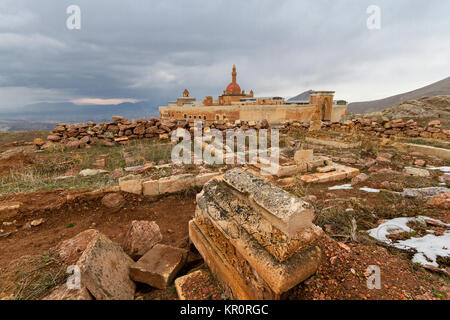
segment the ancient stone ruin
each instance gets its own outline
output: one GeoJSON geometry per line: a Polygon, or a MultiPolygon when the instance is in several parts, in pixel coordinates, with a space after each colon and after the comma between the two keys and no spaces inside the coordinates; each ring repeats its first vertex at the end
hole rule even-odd
{"type": "Polygon", "coordinates": [[[236,299],[282,299],[288,291],[315,273],[320,262],[321,252],[315,242],[322,234],[322,229],[313,224],[314,210],[309,204],[264,180],[238,168],[226,172],[223,177],[213,179],[206,183],[201,193],[197,195],[197,206],[194,219],[189,222],[189,236],[211,270],[223,284],[228,295],[236,299]]]}

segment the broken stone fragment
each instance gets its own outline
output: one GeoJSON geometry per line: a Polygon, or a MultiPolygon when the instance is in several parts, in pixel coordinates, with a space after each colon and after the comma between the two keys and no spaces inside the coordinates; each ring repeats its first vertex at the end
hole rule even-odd
{"type": "Polygon", "coordinates": [[[87,246],[77,263],[80,268],[81,274],[81,282],[97,300],[133,300],[135,292],[135,285],[129,276],[129,268],[135,262],[124,252],[120,246],[110,240],[104,234],[98,234],[87,246]]]}
{"type": "Polygon", "coordinates": [[[124,238],[124,241],[122,246],[124,250],[132,259],[136,260],[140,258],[162,240],[162,235],[159,226],[153,221],[132,221],[131,225],[126,234],[124,238]]]}
{"type": "Polygon", "coordinates": [[[130,276],[134,281],[141,282],[160,289],[166,288],[172,281],[176,275],[183,266],[187,258],[187,250],[161,244],[157,244],[140,259],[130,267],[130,276]]]}

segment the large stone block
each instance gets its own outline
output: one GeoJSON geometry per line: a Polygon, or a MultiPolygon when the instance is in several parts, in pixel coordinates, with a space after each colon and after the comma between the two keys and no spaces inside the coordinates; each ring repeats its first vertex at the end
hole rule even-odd
{"type": "Polygon", "coordinates": [[[186,174],[181,174],[183,175],[179,175],[166,178],[161,178],[163,179],[158,180],[159,186],[159,192],[160,194],[169,193],[175,193],[189,188],[195,185],[195,177],[194,175],[186,174]]]}
{"type": "Polygon", "coordinates": [[[254,240],[247,232],[243,231],[240,238],[228,238],[207,219],[194,219],[189,222],[189,232],[190,238],[212,271],[222,283],[230,296],[240,300],[281,299],[286,292],[315,273],[320,261],[321,253],[319,247],[313,246],[296,254],[284,263],[280,263],[254,240]]]}
{"type": "Polygon", "coordinates": [[[134,300],[135,285],[129,276],[129,267],[135,262],[124,252],[120,246],[110,240],[104,234],[98,234],[88,245],[76,264],[80,267],[81,275],[81,282],[97,300],[134,300]]]}
{"type": "Polygon", "coordinates": [[[172,281],[178,272],[182,267],[186,261],[188,252],[183,249],[172,247],[167,245],[157,244],[140,259],[130,267],[130,276],[134,281],[141,282],[160,289],[166,288],[172,281]]]}
{"type": "Polygon", "coordinates": [[[159,195],[159,184],[157,180],[147,180],[149,181],[145,181],[142,183],[143,189],[143,195],[146,196],[154,196],[159,195]]]}
{"type": "Polygon", "coordinates": [[[243,229],[253,236],[253,238],[280,262],[285,261],[297,252],[311,245],[321,234],[321,229],[313,225],[312,221],[314,217],[312,210],[308,209],[298,213],[304,215],[305,227],[301,230],[292,235],[285,234],[272,224],[269,220],[265,219],[261,213],[261,208],[251,205],[248,200],[229,187],[217,180],[212,180],[205,185],[201,193],[197,194],[197,205],[196,216],[211,220],[227,234],[229,231],[231,237],[236,237],[236,230],[243,229]]]}
{"type": "Polygon", "coordinates": [[[135,194],[140,195],[142,194],[142,190],[143,188],[141,179],[140,181],[140,176],[134,175],[129,175],[119,179],[119,186],[121,191],[135,194]]]}

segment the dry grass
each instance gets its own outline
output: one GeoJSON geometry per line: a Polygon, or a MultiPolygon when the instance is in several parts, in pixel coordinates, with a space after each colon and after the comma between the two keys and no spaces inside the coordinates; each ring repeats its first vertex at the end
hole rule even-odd
{"type": "Polygon", "coordinates": [[[66,268],[56,256],[50,253],[46,253],[40,256],[24,257],[11,263],[8,269],[2,273],[2,281],[0,284],[0,295],[9,297],[9,299],[22,300],[37,300],[41,299],[47,295],[56,287],[64,283],[67,277],[66,268]]]}

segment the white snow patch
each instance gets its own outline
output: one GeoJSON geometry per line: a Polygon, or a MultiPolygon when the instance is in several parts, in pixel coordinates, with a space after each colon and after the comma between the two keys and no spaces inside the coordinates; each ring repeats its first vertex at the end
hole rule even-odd
{"type": "Polygon", "coordinates": [[[429,170],[439,170],[446,173],[450,173],[450,166],[444,166],[440,167],[436,167],[426,168],[429,170]]]}
{"type": "Polygon", "coordinates": [[[379,193],[380,191],[379,189],[375,189],[366,187],[359,188],[361,189],[359,190],[363,191],[371,193],[379,193]]]}
{"type": "Polygon", "coordinates": [[[349,190],[353,189],[351,185],[352,184],[343,184],[345,185],[341,185],[330,187],[329,186],[328,190],[349,190]]]}
{"type": "MultiPolygon", "coordinates": [[[[390,234],[406,232],[413,232],[414,230],[408,227],[407,223],[412,221],[416,218],[396,218],[381,224],[376,228],[367,231],[370,236],[380,241],[388,244],[394,247],[405,250],[413,249],[417,252],[413,257],[412,261],[423,265],[429,264],[438,268],[437,256],[446,257],[450,256],[450,230],[445,231],[442,236],[436,236],[432,233],[420,238],[412,238],[394,242],[386,237],[390,234]]],[[[450,228],[450,224],[446,224],[436,219],[429,218],[421,215],[420,218],[440,223],[450,228]]]]}

